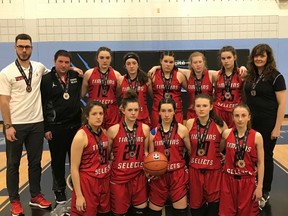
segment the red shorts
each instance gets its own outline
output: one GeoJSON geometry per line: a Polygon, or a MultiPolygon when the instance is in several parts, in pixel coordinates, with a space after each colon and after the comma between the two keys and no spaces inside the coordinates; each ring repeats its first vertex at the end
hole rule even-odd
{"type": "Polygon", "coordinates": [[[160,207],[164,206],[167,199],[170,198],[171,202],[174,203],[178,201],[184,197],[187,193],[187,186],[189,177],[188,173],[188,169],[184,168],[181,169],[169,172],[150,182],[150,188],[149,201],[155,205],[159,206],[160,207]]]}
{"type": "Polygon", "coordinates": [[[80,178],[81,190],[86,202],[86,210],[85,212],[81,212],[77,211],[76,206],[76,196],[75,191],[72,192],[71,211],[71,216],[79,216],[77,215],[86,216],[94,216],[98,214],[96,213],[107,213],[111,211],[110,204],[110,191],[109,184],[110,178],[108,177],[103,179],[95,178],[90,176],[85,173],[80,173],[80,178]]]}
{"type": "Polygon", "coordinates": [[[133,206],[137,206],[146,202],[147,202],[148,198],[148,190],[147,179],[143,171],[140,174],[133,179],[126,183],[121,184],[115,183],[110,181],[111,201],[111,208],[113,213],[118,214],[123,214],[127,213],[129,208],[132,203],[133,206]]]}
{"type": "Polygon", "coordinates": [[[201,207],[202,207],[205,202],[214,202],[220,199],[221,179],[222,175],[222,171],[221,169],[215,170],[206,170],[196,169],[192,167],[189,167],[189,203],[191,208],[197,209],[201,207]]]}
{"type": "Polygon", "coordinates": [[[112,126],[119,123],[120,117],[120,112],[118,107],[117,104],[115,105],[108,105],[108,107],[105,113],[104,117],[103,128],[107,129],[112,126]]]}
{"type": "Polygon", "coordinates": [[[219,216],[229,216],[233,215],[244,216],[257,216],[260,214],[259,209],[259,205],[257,201],[252,200],[253,194],[256,188],[256,180],[254,176],[247,176],[241,177],[241,179],[237,178],[233,175],[227,174],[223,174],[221,189],[220,203],[219,216]]]}
{"type": "Polygon", "coordinates": [[[227,124],[228,128],[232,128],[234,125],[234,123],[232,119],[232,111],[227,111],[219,109],[217,106],[214,106],[214,110],[217,115],[227,124]]]}

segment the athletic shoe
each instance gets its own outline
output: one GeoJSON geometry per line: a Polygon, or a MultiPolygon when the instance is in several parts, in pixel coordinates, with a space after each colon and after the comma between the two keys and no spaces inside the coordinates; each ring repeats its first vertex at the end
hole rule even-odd
{"type": "Polygon", "coordinates": [[[30,203],[29,201],[29,205],[34,206],[36,206],[44,209],[45,208],[50,208],[51,206],[51,202],[45,199],[43,195],[44,194],[39,193],[41,194],[39,194],[36,196],[31,198],[30,203]]]}
{"type": "Polygon", "coordinates": [[[55,194],[56,203],[59,204],[63,204],[65,203],[67,199],[66,194],[64,190],[60,191],[56,191],[54,192],[55,194]]]}
{"type": "Polygon", "coordinates": [[[270,196],[269,192],[264,192],[262,197],[260,201],[259,202],[259,207],[261,211],[263,209],[270,198],[270,196]]]}
{"type": "Polygon", "coordinates": [[[12,216],[18,216],[23,214],[24,212],[24,211],[22,207],[21,202],[19,200],[15,200],[11,202],[11,212],[12,216]]]}

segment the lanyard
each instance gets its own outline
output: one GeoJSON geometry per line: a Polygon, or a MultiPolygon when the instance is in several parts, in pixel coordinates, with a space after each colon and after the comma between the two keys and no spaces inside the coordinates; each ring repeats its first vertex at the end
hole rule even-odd
{"type": "Polygon", "coordinates": [[[99,128],[100,129],[96,132],[94,132],[89,124],[86,124],[86,126],[88,129],[92,134],[98,146],[98,150],[100,155],[104,157],[105,156],[104,153],[104,148],[102,139],[101,134],[102,134],[102,130],[99,128]]]}
{"type": "Polygon", "coordinates": [[[201,126],[199,119],[196,120],[197,128],[197,137],[198,145],[198,149],[203,149],[204,147],[205,141],[207,137],[209,128],[211,123],[211,119],[209,118],[204,130],[204,132],[201,136],[200,129],[200,124],[201,126]]]}
{"type": "Polygon", "coordinates": [[[256,95],[256,90],[255,90],[257,85],[259,82],[263,77],[263,73],[259,76],[258,77],[256,80],[255,78],[253,84],[252,82],[251,95],[254,96],[256,95]]]}
{"type": "Polygon", "coordinates": [[[164,143],[165,149],[169,149],[170,147],[170,142],[172,134],[172,133],[174,126],[174,121],[172,121],[170,125],[169,131],[168,132],[168,136],[165,136],[165,132],[164,131],[163,126],[161,123],[160,128],[161,136],[164,143]]]}
{"type": "Polygon", "coordinates": [[[165,75],[162,69],[161,70],[161,74],[164,86],[164,88],[163,97],[167,97],[167,93],[168,94],[170,98],[170,96],[169,91],[170,93],[170,88],[172,83],[173,73],[174,71],[172,70],[169,75],[169,79],[167,79],[166,80],[165,75]]]}
{"type": "Polygon", "coordinates": [[[134,90],[138,95],[138,88],[139,80],[138,82],[138,77],[137,75],[136,79],[132,80],[131,79],[129,75],[127,73],[127,79],[129,84],[129,88],[132,90],[134,90]],[[135,82],[135,84],[133,87],[133,82],[135,82]]]}
{"type": "Polygon", "coordinates": [[[205,75],[202,74],[200,79],[197,78],[195,74],[194,80],[195,90],[195,95],[201,94],[202,93],[201,89],[203,77],[205,75]]]}
{"type": "Polygon", "coordinates": [[[230,93],[231,84],[233,75],[232,73],[230,76],[227,76],[224,72],[224,79],[225,89],[227,93],[230,93]]]}
{"type": "Polygon", "coordinates": [[[236,150],[237,148],[235,156],[237,160],[244,160],[245,151],[248,137],[249,132],[248,128],[245,132],[244,138],[243,141],[242,146],[240,146],[239,138],[237,129],[236,129],[233,131],[234,133],[236,145],[236,150]]]}
{"type": "Polygon", "coordinates": [[[56,71],[55,69],[55,75],[57,78],[61,86],[64,91],[64,93],[68,93],[69,85],[69,71],[67,74],[66,80],[66,84],[64,84],[62,80],[61,80],[59,75],[56,71]]]}
{"type": "Polygon", "coordinates": [[[108,84],[107,86],[108,81],[109,69],[104,73],[103,73],[99,70],[100,75],[101,83],[102,94],[105,96],[107,95],[108,91],[108,84]]]}
{"type": "Polygon", "coordinates": [[[122,122],[124,129],[125,133],[128,140],[129,150],[130,152],[134,152],[136,148],[136,130],[138,126],[136,122],[134,123],[133,127],[132,136],[130,135],[131,133],[125,121],[122,122]]]}
{"type": "Polygon", "coordinates": [[[22,67],[21,67],[19,62],[17,58],[15,61],[15,63],[19,71],[23,77],[27,86],[26,85],[26,90],[28,93],[32,91],[32,86],[31,88],[32,80],[32,73],[33,69],[30,61],[29,64],[29,74],[27,79],[27,77],[22,67]]]}

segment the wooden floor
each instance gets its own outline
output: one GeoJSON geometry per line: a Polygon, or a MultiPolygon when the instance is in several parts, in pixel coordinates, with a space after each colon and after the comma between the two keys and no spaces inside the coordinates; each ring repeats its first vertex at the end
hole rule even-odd
{"type": "MultiPolygon", "coordinates": [[[[261,211],[261,216],[288,216],[288,119],[286,119],[281,130],[281,136],[277,142],[274,153],[274,161],[275,165],[273,185],[272,186],[271,197],[268,205],[261,211]]],[[[37,208],[33,208],[28,205],[30,197],[28,186],[27,163],[27,157],[25,151],[23,152],[20,170],[20,192],[22,204],[25,211],[25,216],[46,216],[50,215],[50,210],[42,210],[37,208]]],[[[0,129],[0,216],[7,216],[11,215],[9,202],[6,187],[6,167],[5,144],[1,126],[0,129]]],[[[47,143],[44,141],[44,149],[42,163],[43,170],[42,179],[42,191],[47,199],[49,199],[54,202],[54,196],[52,190],[52,183],[50,163],[50,156],[47,143]]],[[[70,191],[67,196],[71,196],[70,191]]],[[[68,172],[68,165],[67,170],[68,172]]]]}

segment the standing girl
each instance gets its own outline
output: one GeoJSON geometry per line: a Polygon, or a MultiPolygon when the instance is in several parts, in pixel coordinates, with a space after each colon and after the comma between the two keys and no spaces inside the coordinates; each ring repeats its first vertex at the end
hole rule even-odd
{"type": "Polygon", "coordinates": [[[189,172],[190,178],[189,182],[190,206],[192,215],[199,216],[218,216],[220,193],[221,179],[222,175],[221,154],[219,150],[222,132],[227,128],[227,124],[217,116],[215,114],[213,110],[213,102],[211,96],[204,94],[200,94],[195,96],[195,110],[197,117],[188,120],[186,125],[189,131],[192,146],[189,164],[189,172]]]}
{"type": "Polygon", "coordinates": [[[214,104],[214,108],[217,115],[221,117],[226,123],[229,127],[233,127],[232,116],[232,111],[233,107],[242,102],[242,88],[243,84],[240,76],[239,71],[236,60],[237,58],[236,54],[236,50],[231,46],[224,46],[219,52],[219,56],[221,60],[222,68],[219,72],[215,85],[215,92],[216,100],[214,104]]]}
{"type": "Polygon", "coordinates": [[[73,140],[71,148],[71,175],[73,183],[73,188],[71,210],[71,216],[85,215],[86,216],[97,216],[110,216],[110,191],[109,187],[110,173],[110,166],[108,162],[108,139],[106,136],[105,132],[101,127],[103,121],[105,109],[104,110],[104,105],[97,101],[93,101],[88,103],[84,110],[84,124],[78,131],[73,140]]]}
{"type": "Polygon", "coordinates": [[[272,185],[274,167],[273,158],[273,152],[277,139],[280,135],[280,129],[284,118],[286,106],[286,88],[284,76],[276,69],[276,64],[271,47],[266,44],[260,44],[254,47],[249,57],[248,66],[248,70],[249,72],[245,84],[245,88],[246,102],[251,110],[253,119],[252,124],[252,128],[256,130],[262,134],[264,141],[265,163],[265,167],[263,187],[263,198],[261,205],[263,208],[270,197],[271,183],[272,185]]]}
{"type": "Polygon", "coordinates": [[[194,118],[198,117],[197,116],[195,112],[194,106],[195,96],[199,94],[204,93],[210,95],[212,98],[213,94],[213,75],[217,77],[217,71],[215,71],[207,70],[206,65],[206,59],[202,52],[194,52],[190,55],[189,60],[190,66],[190,70],[185,70],[181,69],[186,76],[186,77],[188,81],[187,92],[189,101],[188,106],[187,119],[194,118]]]}
{"type": "Polygon", "coordinates": [[[224,173],[222,181],[220,201],[220,207],[219,216],[255,216],[259,215],[259,202],[262,196],[262,190],[264,171],[264,159],[263,140],[260,133],[250,128],[250,120],[251,118],[250,111],[247,105],[242,104],[235,106],[232,112],[235,125],[233,129],[228,129],[223,132],[221,144],[221,150],[226,149],[226,160],[224,166],[224,173]],[[256,169],[257,171],[257,181],[256,178],[256,169]]]}
{"type": "Polygon", "coordinates": [[[110,66],[112,58],[112,53],[110,48],[104,47],[100,47],[97,51],[96,55],[96,59],[98,64],[99,65],[85,72],[82,87],[81,95],[82,99],[86,94],[88,90],[88,101],[97,100],[104,104],[107,108],[103,124],[103,128],[107,129],[111,126],[119,122],[119,112],[117,103],[116,94],[117,80],[119,80],[121,76],[119,72],[115,70],[110,66]]]}
{"type": "Polygon", "coordinates": [[[182,86],[185,90],[187,87],[187,81],[185,77],[182,73],[178,72],[178,70],[175,66],[175,57],[173,51],[164,51],[161,55],[160,61],[161,65],[161,68],[156,70],[155,74],[152,79],[152,87],[149,88],[150,94],[153,94],[153,103],[151,115],[151,124],[153,128],[157,126],[159,121],[159,114],[158,107],[160,102],[162,98],[173,98],[176,104],[175,115],[177,122],[182,123],[183,121],[182,98],[181,100],[181,90],[182,86]]]}
{"type": "Polygon", "coordinates": [[[120,94],[121,98],[124,98],[127,91],[127,90],[131,89],[135,91],[137,93],[139,102],[139,114],[137,118],[137,120],[142,122],[148,125],[150,125],[149,111],[147,105],[147,96],[148,86],[152,84],[151,83],[147,75],[144,71],[140,69],[140,61],[139,57],[136,53],[132,52],[128,52],[124,57],[124,62],[127,73],[119,79],[120,90],[120,94]]]}
{"type": "Polygon", "coordinates": [[[131,204],[132,206],[132,216],[142,215],[146,215],[146,209],[148,196],[147,181],[143,168],[144,159],[145,155],[148,155],[148,145],[150,130],[146,124],[136,121],[139,113],[139,104],[136,92],[132,90],[128,90],[121,104],[122,113],[124,116],[124,120],[120,123],[110,127],[107,133],[109,141],[109,146],[112,151],[112,166],[110,186],[111,188],[111,206],[113,214],[118,216],[125,215],[128,211],[131,204]]]}
{"type": "Polygon", "coordinates": [[[187,216],[187,191],[188,175],[185,163],[184,156],[185,146],[189,154],[190,152],[190,142],[187,128],[178,122],[175,118],[176,102],[170,97],[168,98],[162,98],[158,106],[160,118],[158,127],[151,131],[153,134],[150,140],[149,151],[156,151],[164,153],[168,159],[168,169],[167,173],[155,179],[152,179],[150,183],[149,208],[149,216],[162,216],[162,208],[169,197],[174,209],[174,216],[187,216]]]}

